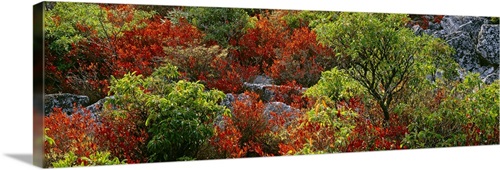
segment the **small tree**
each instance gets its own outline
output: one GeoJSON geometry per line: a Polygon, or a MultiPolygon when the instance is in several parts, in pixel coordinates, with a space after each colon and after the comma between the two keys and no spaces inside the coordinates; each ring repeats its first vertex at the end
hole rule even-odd
{"type": "Polygon", "coordinates": [[[342,64],[347,70],[349,76],[358,81],[375,100],[381,108],[383,112],[385,121],[389,121],[390,107],[396,96],[407,86],[409,81],[414,78],[422,75],[421,73],[424,69],[426,73],[433,74],[436,63],[443,63],[438,61],[444,59],[451,54],[452,50],[447,46],[443,42],[429,36],[417,36],[410,30],[403,26],[408,20],[407,16],[398,14],[380,14],[358,13],[341,13],[337,20],[331,22],[319,24],[315,29],[317,32],[319,41],[335,49],[336,53],[342,64]]]}

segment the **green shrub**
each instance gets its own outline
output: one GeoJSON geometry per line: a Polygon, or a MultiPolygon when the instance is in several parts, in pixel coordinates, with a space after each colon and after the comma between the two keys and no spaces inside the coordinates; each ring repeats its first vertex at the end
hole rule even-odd
{"type": "Polygon", "coordinates": [[[146,126],[151,137],[147,145],[147,149],[149,153],[149,160],[152,162],[173,161],[181,159],[184,160],[188,157],[195,158],[200,148],[214,134],[214,125],[213,123],[215,116],[226,113],[230,111],[217,103],[224,97],[224,93],[217,90],[212,90],[206,91],[204,86],[196,82],[188,82],[183,80],[175,81],[179,75],[176,67],[169,64],[167,66],[158,68],[150,77],[143,78],[142,75],[136,75],[132,73],[127,74],[121,79],[112,78],[112,84],[109,91],[116,97],[108,102],[115,104],[120,109],[116,111],[117,115],[123,112],[132,112],[142,115],[142,119],[137,122],[146,126]]]}
{"type": "Polygon", "coordinates": [[[68,152],[70,153],[65,154],[64,159],[52,163],[52,166],[55,168],[70,167],[87,166],[108,165],[112,165],[125,164],[125,160],[120,161],[117,157],[111,159],[110,154],[109,152],[99,152],[92,154],[88,157],[82,157],[78,158],[73,152],[68,152]],[[77,160],[81,159],[81,164],[77,164],[77,160]]]}
{"type": "Polygon", "coordinates": [[[241,36],[242,36],[246,29],[252,25],[249,22],[251,19],[244,9],[239,8],[215,8],[197,7],[192,8],[187,8],[189,14],[188,17],[190,22],[194,25],[200,30],[206,34],[204,38],[206,42],[214,41],[219,45],[225,48],[232,44],[229,42],[232,40],[237,40],[241,36]]]}
{"type": "Polygon", "coordinates": [[[441,147],[478,145],[491,144],[498,144],[500,140],[498,134],[499,130],[499,80],[489,85],[484,84],[477,73],[466,76],[463,82],[448,90],[444,90],[438,95],[434,99],[430,99],[433,105],[426,107],[415,109],[415,119],[408,127],[409,133],[404,140],[402,144],[410,148],[418,148],[441,147]]]}

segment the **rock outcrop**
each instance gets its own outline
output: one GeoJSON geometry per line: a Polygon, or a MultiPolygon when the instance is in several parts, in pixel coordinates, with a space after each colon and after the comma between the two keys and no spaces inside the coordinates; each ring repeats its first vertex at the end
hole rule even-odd
{"type": "Polygon", "coordinates": [[[103,108],[104,103],[108,100],[114,98],[114,96],[108,96],[110,97],[106,97],[97,101],[97,102],[86,107],[84,108],[87,110],[91,113],[93,114],[97,114],[101,112],[103,108]]]}
{"type": "Polygon", "coordinates": [[[75,105],[78,109],[78,107],[84,107],[89,101],[89,97],[84,95],[78,95],[66,93],[62,93],[60,94],[48,94],[44,95],[44,113],[45,115],[49,115],[52,111],[53,108],[61,108],[63,112],[68,113],[66,114],[71,115],[74,111],[75,105]]]}
{"type": "Polygon", "coordinates": [[[479,73],[484,82],[488,83],[488,84],[499,78],[499,49],[500,51],[499,39],[500,33],[498,24],[490,24],[488,19],[484,17],[460,16],[444,16],[438,27],[437,23],[430,23],[429,29],[423,30],[417,25],[413,26],[412,30],[418,35],[425,33],[444,40],[455,49],[454,60],[466,71],[475,72],[479,73]]]}
{"type": "Polygon", "coordinates": [[[499,29],[499,25],[485,24],[486,25],[482,25],[479,33],[478,40],[477,49],[478,51],[485,60],[490,63],[495,65],[499,65],[500,63],[499,57],[500,53],[500,39],[499,34],[500,30],[499,29]]]}
{"type": "Polygon", "coordinates": [[[61,108],[63,112],[69,115],[76,113],[82,113],[87,112],[94,116],[98,115],[102,111],[104,102],[108,100],[113,98],[115,96],[110,96],[99,100],[95,103],[91,104],[87,106],[89,101],[89,97],[84,95],[71,94],[67,93],[63,93],[59,94],[45,94],[44,105],[44,114],[49,115],[52,111],[53,108],[61,108]]]}
{"type": "MultiPolygon", "coordinates": [[[[300,112],[300,110],[292,107],[282,102],[278,102],[274,101],[274,88],[282,88],[287,86],[272,85],[274,81],[270,78],[266,76],[257,76],[253,82],[251,83],[244,82],[244,89],[247,91],[254,92],[260,95],[260,99],[265,103],[264,110],[262,114],[269,120],[274,119],[272,112],[276,115],[285,116],[286,121],[285,125],[289,124],[300,112]]],[[[250,104],[251,100],[246,100],[251,98],[244,93],[238,94],[234,94],[228,93],[225,97],[220,103],[220,105],[225,106],[232,111],[233,107],[232,105],[236,100],[246,102],[250,102],[246,104],[250,104]]],[[[221,116],[218,116],[215,121],[216,125],[223,129],[224,127],[224,121],[221,116]]],[[[304,91],[308,88],[302,88],[301,91],[304,91]]]]}
{"type": "MultiPolygon", "coordinates": [[[[261,100],[265,102],[269,102],[273,100],[275,95],[273,89],[287,88],[287,86],[277,85],[272,84],[274,81],[270,78],[266,76],[257,76],[254,81],[251,82],[253,83],[244,82],[243,87],[244,90],[254,92],[258,94],[259,94],[261,100]]],[[[303,88],[299,91],[303,92],[308,89],[307,88],[303,88]]]]}

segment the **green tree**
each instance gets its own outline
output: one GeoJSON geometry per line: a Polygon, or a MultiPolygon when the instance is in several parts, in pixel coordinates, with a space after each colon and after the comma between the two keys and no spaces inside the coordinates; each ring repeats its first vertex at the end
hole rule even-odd
{"type": "Polygon", "coordinates": [[[426,77],[421,73],[433,75],[436,67],[443,62],[435,62],[437,61],[446,60],[453,50],[442,42],[429,36],[416,36],[411,30],[403,27],[408,20],[407,15],[395,14],[353,13],[341,13],[335,21],[331,22],[320,23],[315,29],[318,35],[318,40],[322,43],[331,47],[336,51],[337,56],[343,67],[347,69],[348,75],[358,82],[374,99],[381,108],[384,115],[384,120],[388,121],[391,110],[391,105],[398,94],[407,87],[409,81],[416,78],[426,77]]]}

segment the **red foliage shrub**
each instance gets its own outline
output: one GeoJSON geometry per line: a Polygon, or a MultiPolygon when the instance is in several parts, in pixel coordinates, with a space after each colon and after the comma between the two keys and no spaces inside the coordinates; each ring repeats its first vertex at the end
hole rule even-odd
{"type": "Polygon", "coordinates": [[[284,125],[286,117],[291,116],[285,113],[281,115],[272,112],[267,117],[264,113],[265,106],[263,102],[259,100],[259,96],[255,93],[244,92],[249,98],[233,102],[232,116],[223,116],[224,123],[223,127],[216,126],[216,135],[212,138],[211,143],[222,157],[231,158],[245,157],[266,156],[280,155],[278,151],[278,144],[280,139],[278,138],[277,134],[284,125]]]}
{"type": "Polygon", "coordinates": [[[263,15],[258,15],[258,20],[254,28],[247,30],[246,34],[241,37],[236,45],[241,48],[234,53],[238,61],[242,64],[246,66],[258,66],[261,72],[268,69],[268,67],[272,65],[273,61],[276,57],[276,50],[284,46],[284,40],[289,36],[286,30],[286,25],[278,22],[275,20],[269,20],[275,18],[270,18],[265,14],[263,15]]]}
{"type": "Polygon", "coordinates": [[[146,148],[147,142],[149,136],[144,127],[140,127],[136,122],[138,119],[142,119],[136,114],[132,114],[127,112],[120,116],[116,116],[109,113],[102,115],[100,122],[101,123],[99,127],[96,131],[96,142],[104,149],[108,151],[113,155],[117,157],[121,160],[126,159],[127,164],[136,163],[143,163],[148,161],[148,156],[146,152],[146,148]]]}
{"type": "Polygon", "coordinates": [[[432,23],[439,24],[443,18],[445,16],[443,15],[410,15],[411,21],[408,23],[412,26],[415,25],[419,25],[423,30],[428,29],[428,28],[431,22],[432,23]]]}
{"type": "Polygon", "coordinates": [[[440,23],[444,16],[445,15],[435,15],[434,18],[433,22],[436,23],[440,23]]]}
{"type": "Polygon", "coordinates": [[[269,69],[264,72],[269,75],[279,84],[289,81],[295,81],[302,86],[309,87],[317,83],[317,82],[321,76],[321,72],[326,68],[332,67],[332,61],[327,57],[333,56],[331,49],[325,47],[317,42],[316,38],[316,34],[307,27],[296,29],[295,28],[290,38],[286,39],[282,48],[277,53],[276,58],[269,69]]]}
{"type": "MultiPolygon", "coordinates": [[[[205,80],[208,88],[217,89],[222,91],[226,93],[238,93],[242,92],[243,88],[243,83],[249,81],[258,74],[258,66],[243,66],[235,62],[228,61],[222,60],[215,60],[211,63],[220,70],[215,71],[219,75],[215,77],[211,77],[203,76],[198,79],[201,80],[205,80]]],[[[207,73],[207,75],[213,74],[215,73],[207,73]]]]}
{"type": "Polygon", "coordinates": [[[206,46],[198,46],[184,48],[182,47],[176,48],[164,48],[168,56],[168,61],[174,65],[178,66],[182,78],[191,81],[199,81],[211,89],[217,89],[225,92],[226,93],[238,93],[242,92],[243,82],[247,82],[256,75],[258,74],[258,66],[243,66],[227,57],[227,50],[219,48],[218,46],[204,47],[206,46]]]}
{"type": "Polygon", "coordinates": [[[74,107],[75,114],[69,116],[59,108],[55,108],[53,113],[48,116],[44,117],[44,128],[48,128],[46,135],[55,141],[55,145],[49,145],[46,141],[45,146],[45,153],[49,155],[49,160],[46,160],[47,163],[55,160],[62,159],[65,153],[73,152],[79,157],[77,164],[83,163],[80,157],[86,157],[99,151],[109,151],[111,155],[117,157],[121,160],[126,159],[126,163],[134,163],[147,162],[147,156],[144,152],[148,135],[145,130],[135,124],[137,117],[132,114],[125,113],[122,118],[109,114],[105,114],[98,120],[87,110],[83,108],[78,108],[74,107]],[[79,110],[80,113],[75,113],[79,110]]]}
{"type": "Polygon", "coordinates": [[[306,108],[311,105],[310,100],[308,97],[303,96],[303,87],[300,85],[295,81],[289,81],[279,86],[274,86],[270,89],[274,92],[274,98],[273,100],[278,102],[282,102],[295,108],[306,108]]]}
{"type": "MultiPolygon", "coordinates": [[[[74,152],[79,157],[86,157],[103,149],[96,140],[95,130],[99,128],[99,126],[92,116],[88,112],[72,114],[70,117],[59,108],[54,108],[54,111],[48,116],[44,116],[44,128],[48,128],[46,135],[54,140],[54,145],[49,145],[47,141],[44,146],[44,152],[50,156],[46,157],[45,164],[47,164],[64,158],[64,153],[74,152]]],[[[84,160],[78,159],[76,164],[80,164],[84,160]]],[[[75,107],[75,113],[77,110],[75,107]]]]}
{"type": "Polygon", "coordinates": [[[304,86],[310,86],[316,83],[320,76],[321,71],[327,68],[333,67],[332,62],[327,56],[332,56],[333,52],[328,48],[322,46],[316,40],[316,34],[307,27],[292,30],[277,12],[277,14],[267,14],[259,15],[255,28],[250,28],[244,36],[238,41],[237,45],[239,49],[233,52],[234,55],[238,62],[245,66],[258,66],[260,73],[265,73],[275,79],[278,84],[293,80],[304,86]]]}
{"type": "MultiPolygon", "coordinates": [[[[386,150],[401,149],[401,142],[408,132],[407,127],[409,123],[409,115],[403,114],[392,114],[389,121],[390,123],[386,125],[379,113],[369,113],[364,111],[364,106],[359,99],[351,98],[348,103],[342,101],[340,105],[345,105],[349,108],[353,109],[357,108],[357,112],[359,115],[356,120],[355,127],[352,133],[349,137],[349,144],[345,150],[346,152],[361,151],[386,150]]],[[[375,108],[370,112],[381,112],[380,108],[375,108]]]]}

